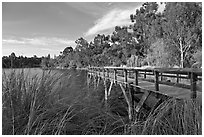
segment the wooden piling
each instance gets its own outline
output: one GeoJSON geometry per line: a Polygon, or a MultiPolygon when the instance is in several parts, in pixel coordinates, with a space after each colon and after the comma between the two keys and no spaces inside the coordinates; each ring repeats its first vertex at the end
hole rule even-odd
{"type": "Polygon", "coordinates": [[[97,75],[95,71],[94,78],[94,89],[97,89],[97,75]]]}
{"type": "Polygon", "coordinates": [[[163,73],[160,73],[161,81],[163,81],[163,73]]]}
{"type": "Polygon", "coordinates": [[[111,90],[114,82],[112,80],[108,91],[108,96],[110,96],[111,90]]]}
{"type": "Polygon", "coordinates": [[[155,90],[158,91],[159,91],[159,72],[157,71],[155,71],[155,90]]]}
{"type": "Polygon", "coordinates": [[[125,86],[126,90],[128,88],[128,84],[127,81],[128,83],[127,71],[128,70],[124,69],[124,78],[125,86]]]}
{"type": "Polygon", "coordinates": [[[105,69],[103,69],[103,77],[105,80],[106,75],[105,77],[105,69]]]}
{"type": "Polygon", "coordinates": [[[191,72],[191,99],[195,99],[197,97],[196,88],[197,75],[195,73],[191,72]]]}
{"type": "Polygon", "coordinates": [[[97,81],[98,83],[97,82],[97,87],[99,87],[101,77],[99,76],[97,81]]]}
{"type": "MultiPolygon", "coordinates": [[[[133,117],[134,115],[134,105],[135,107],[134,100],[134,91],[133,82],[130,82],[129,85],[129,91],[131,102],[130,100],[131,105],[130,103],[132,110],[131,108],[132,113],[131,111],[133,117]]],[[[133,118],[132,117],[132,119],[133,119],[133,118]]]]}
{"type": "Polygon", "coordinates": [[[87,85],[89,89],[90,81],[91,74],[87,74],[87,85]]]}
{"type": "Polygon", "coordinates": [[[109,78],[109,69],[106,70],[107,74],[107,78],[109,78]]]}
{"type": "Polygon", "coordinates": [[[118,70],[114,69],[114,83],[117,84],[117,71],[118,70]]]}
{"type": "Polygon", "coordinates": [[[136,112],[139,112],[144,103],[147,99],[149,96],[151,92],[147,90],[146,90],[143,95],[140,101],[136,107],[135,111],[136,109],[136,112]]]}
{"type": "Polygon", "coordinates": [[[135,85],[138,85],[138,70],[134,70],[135,78],[135,85]]]}
{"type": "Polygon", "coordinates": [[[179,83],[179,74],[177,72],[176,76],[177,80],[177,83],[179,83]]]}
{"type": "Polygon", "coordinates": [[[108,99],[107,86],[106,79],[104,79],[104,84],[105,92],[104,90],[105,94],[105,106],[107,109],[107,99],[108,99]]]}
{"type": "Polygon", "coordinates": [[[121,83],[120,82],[120,86],[123,93],[126,101],[128,105],[128,115],[130,122],[132,119],[132,106],[130,100],[127,95],[124,88],[123,87],[121,83]]]}

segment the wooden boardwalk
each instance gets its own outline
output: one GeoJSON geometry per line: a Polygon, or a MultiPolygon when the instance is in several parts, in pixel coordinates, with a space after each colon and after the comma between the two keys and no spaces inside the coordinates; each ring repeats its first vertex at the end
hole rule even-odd
{"type": "MultiPolygon", "coordinates": [[[[138,82],[138,86],[143,88],[146,89],[153,91],[170,96],[171,97],[179,98],[183,98],[190,99],[191,95],[191,89],[184,88],[180,87],[172,86],[164,84],[159,84],[159,91],[155,91],[155,83],[147,81],[144,80],[139,78],[138,82]]],[[[117,76],[117,82],[122,83],[126,82],[124,81],[124,77],[120,76],[117,76]]],[[[202,98],[202,92],[197,90],[196,89],[197,98],[202,98]]],[[[133,82],[134,86],[135,84],[135,79],[133,78],[129,78],[128,76],[127,81],[129,83],[133,82]]],[[[114,80],[114,74],[110,73],[108,78],[107,76],[106,79],[113,80],[114,80]]],[[[100,76],[103,76],[103,74],[101,71],[100,74],[98,73],[100,76]]]]}
{"type": "Polygon", "coordinates": [[[104,81],[105,91],[105,101],[106,103],[111,91],[113,83],[120,85],[122,91],[126,101],[128,105],[128,109],[129,119],[132,119],[132,110],[135,109],[138,113],[142,107],[147,106],[146,108],[155,108],[159,104],[165,100],[169,98],[184,99],[191,99],[196,100],[201,103],[202,101],[202,91],[198,91],[197,85],[197,81],[202,81],[202,69],[180,69],[158,68],[153,68],[148,69],[138,68],[134,68],[112,67],[102,67],[104,68],[97,67],[88,68],[88,75],[92,76],[96,79],[101,79],[104,81]],[[163,81],[164,77],[176,79],[176,83],[169,81],[167,82],[163,81]],[[190,84],[188,85],[180,83],[182,79],[186,79],[190,81],[190,84]],[[148,102],[148,98],[151,98],[150,105],[146,105],[145,102],[148,102]],[[110,83],[110,87],[107,87],[106,83],[108,80],[110,83]],[[138,102],[135,108],[134,106],[134,102],[138,102]],[[147,76],[152,78],[152,79],[147,78],[147,76]],[[142,78],[141,75],[145,75],[142,78]]]}
{"type": "MultiPolygon", "coordinates": [[[[100,72],[99,70],[98,72],[99,68],[92,68],[92,71],[89,71],[89,73],[93,73],[93,74],[101,77],[107,79],[120,82],[121,83],[129,83],[133,82],[134,86],[138,86],[142,88],[148,89],[153,91],[168,95],[169,96],[179,98],[190,98],[193,91],[194,92],[196,93],[196,97],[200,97],[200,96],[202,92],[197,90],[198,89],[196,83],[198,80],[198,76],[202,76],[202,70],[200,69],[185,69],[178,71],[178,69],[169,69],[165,71],[163,70],[157,71],[160,72],[172,74],[179,74],[178,77],[180,79],[188,79],[191,81],[191,85],[188,85],[182,84],[190,88],[184,88],[176,86],[176,83],[172,83],[170,87],[167,83],[171,84],[170,83],[172,82],[166,82],[166,85],[161,83],[165,83],[165,82],[159,81],[159,76],[162,76],[158,74],[158,75],[153,81],[155,82],[148,82],[148,78],[146,81],[144,78],[141,78],[138,76],[132,78],[128,77],[128,71],[126,70],[136,70],[145,72],[148,75],[146,72],[152,72],[156,69],[140,69],[136,68],[136,69],[131,68],[111,67],[103,67],[105,68],[100,68],[100,72]],[[122,74],[123,76],[120,75],[115,73],[115,69],[116,70],[119,70],[124,71],[124,75],[122,74]],[[191,75],[189,78],[189,74],[190,76],[192,72],[192,74],[194,73],[196,74],[196,78],[193,79],[191,75]],[[186,74],[188,76],[180,76],[182,75],[180,74],[184,75],[186,74]],[[114,70],[114,71],[111,71],[111,69],[114,70]],[[136,80],[137,78],[137,82],[136,80]]],[[[176,77],[171,75],[167,75],[163,74],[163,76],[168,77],[176,77]]],[[[199,80],[202,80],[200,77],[199,80]]]]}

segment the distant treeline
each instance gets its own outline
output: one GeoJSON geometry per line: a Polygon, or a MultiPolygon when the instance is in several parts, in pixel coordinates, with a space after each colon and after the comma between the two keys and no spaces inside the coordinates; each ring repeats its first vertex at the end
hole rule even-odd
{"type": "Polygon", "coordinates": [[[15,53],[11,53],[11,55],[7,56],[3,56],[2,59],[2,67],[5,68],[28,68],[41,67],[41,62],[42,58],[40,58],[34,55],[33,57],[25,57],[21,56],[17,57],[16,58],[15,53]]]}

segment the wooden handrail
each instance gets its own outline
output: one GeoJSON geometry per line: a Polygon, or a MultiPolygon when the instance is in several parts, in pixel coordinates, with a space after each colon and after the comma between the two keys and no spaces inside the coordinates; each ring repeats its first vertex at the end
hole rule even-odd
{"type": "Polygon", "coordinates": [[[140,73],[138,72],[144,72],[145,76],[144,76],[146,79],[146,75],[153,75],[155,76],[154,80],[155,84],[155,91],[159,91],[159,76],[169,77],[173,77],[177,78],[177,83],[178,83],[180,78],[185,79],[190,79],[191,81],[191,92],[192,90],[191,98],[196,98],[196,81],[199,79],[200,81],[200,78],[197,77],[200,76],[202,77],[202,69],[186,68],[151,68],[133,67],[89,67],[88,70],[91,71],[95,72],[100,71],[98,72],[103,72],[103,76],[105,79],[105,72],[107,73],[107,77],[109,77],[109,73],[114,73],[114,81],[117,82],[117,74],[115,74],[119,71],[123,71],[124,77],[124,82],[127,88],[127,80],[129,71],[134,73],[135,85],[138,85],[138,78],[140,73]],[[162,73],[172,74],[176,74],[176,76],[170,75],[166,75],[162,73]],[[149,74],[145,72],[154,72],[151,74],[149,74]],[[184,75],[188,75],[186,77],[182,76],[184,75]]]}
{"type": "Polygon", "coordinates": [[[90,67],[87,69],[93,69],[91,68],[98,69],[108,69],[106,70],[110,69],[115,70],[113,69],[118,70],[123,70],[132,71],[137,70],[143,72],[141,71],[147,72],[151,72],[158,71],[159,73],[163,73],[178,74],[185,74],[194,73],[198,76],[202,76],[202,69],[190,68],[150,68],[134,67],[90,67]]]}

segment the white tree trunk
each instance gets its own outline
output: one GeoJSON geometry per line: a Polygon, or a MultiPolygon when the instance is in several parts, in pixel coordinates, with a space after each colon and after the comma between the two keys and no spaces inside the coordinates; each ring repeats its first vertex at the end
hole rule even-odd
{"type": "Polygon", "coordinates": [[[180,43],[180,55],[181,53],[180,58],[180,67],[183,68],[184,66],[184,53],[183,48],[182,39],[181,36],[179,41],[180,43]]]}

